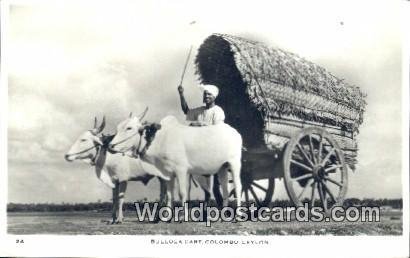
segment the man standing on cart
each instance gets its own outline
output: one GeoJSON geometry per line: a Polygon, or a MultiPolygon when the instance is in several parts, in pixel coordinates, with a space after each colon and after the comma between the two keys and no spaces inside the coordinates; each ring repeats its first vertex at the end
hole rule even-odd
{"type": "MultiPolygon", "coordinates": [[[[196,108],[190,109],[187,103],[183,93],[185,89],[179,84],[178,89],[182,110],[186,116],[187,121],[189,121],[191,126],[206,126],[218,124],[224,122],[225,118],[224,112],[222,108],[215,104],[215,100],[219,93],[219,89],[213,85],[201,85],[200,87],[203,91],[203,101],[206,106],[201,106],[196,108]]],[[[220,185],[216,175],[213,178],[213,191],[215,199],[218,205],[221,205],[222,201],[222,196],[220,192],[220,185]]],[[[207,200],[210,198],[209,193],[205,191],[205,199],[207,200]]]]}
{"type": "Polygon", "coordinates": [[[219,123],[223,123],[225,119],[225,115],[222,108],[215,104],[215,100],[219,93],[219,89],[213,85],[201,85],[200,87],[203,91],[203,101],[206,106],[202,106],[192,109],[189,108],[184,96],[183,92],[184,90],[182,86],[179,86],[178,89],[180,97],[181,105],[182,110],[186,116],[187,121],[191,121],[190,126],[203,126],[214,125],[219,123]]]}

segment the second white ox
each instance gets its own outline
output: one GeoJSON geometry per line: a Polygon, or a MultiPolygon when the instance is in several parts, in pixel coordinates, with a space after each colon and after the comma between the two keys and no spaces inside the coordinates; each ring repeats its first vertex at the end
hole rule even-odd
{"type": "MultiPolygon", "coordinates": [[[[231,172],[232,174],[237,200],[237,205],[240,206],[241,186],[240,175],[241,167],[242,137],[235,129],[224,123],[216,125],[200,127],[192,127],[180,124],[174,116],[167,116],[159,123],[143,124],[138,117],[132,117],[125,120],[118,125],[116,135],[109,145],[109,148],[114,151],[124,153],[132,151],[136,156],[149,163],[154,165],[166,175],[177,178],[179,185],[179,192],[182,203],[186,202],[187,194],[187,186],[189,174],[196,175],[213,175],[217,173],[220,181],[223,193],[224,205],[227,205],[228,197],[228,183],[227,172],[231,172]]],[[[168,185],[167,194],[172,196],[173,190],[173,179],[171,179],[168,185]]]]}

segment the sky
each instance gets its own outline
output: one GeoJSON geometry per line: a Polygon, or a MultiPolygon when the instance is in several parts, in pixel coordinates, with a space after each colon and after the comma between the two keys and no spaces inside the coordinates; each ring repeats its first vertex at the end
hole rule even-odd
{"type": "MultiPolygon", "coordinates": [[[[107,120],[106,133],[113,133],[117,124],[131,112],[138,113],[149,107],[147,119],[157,121],[167,115],[174,115],[183,122],[184,117],[180,109],[177,88],[189,47],[193,46],[193,56],[203,40],[213,33],[225,33],[248,38],[295,53],[325,68],[335,75],[361,88],[367,95],[368,104],[359,136],[359,163],[355,172],[349,175],[348,197],[369,198],[398,198],[402,196],[401,173],[401,78],[402,52],[401,48],[400,5],[395,1],[381,1],[376,3],[367,1],[320,1],[314,2],[272,1],[234,1],[147,1],[123,1],[116,4],[92,3],[65,3],[21,5],[10,5],[7,36],[8,100],[8,202],[43,203],[110,201],[111,190],[96,178],[93,168],[80,162],[68,163],[62,158],[79,135],[92,127],[94,116],[101,119],[104,114],[107,120]]],[[[192,107],[201,105],[201,94],[197,86],[198,81],[191,56],[183,84],[188,102],[192,107]]],[[[127,201],[156,198],[159,194],[157,182],[152,182],[147,187],[135,182],[128,187],[127,201]]],[[[275,190],[274,198],[282,199],[287,198],[281,179],[275,190]]]]}

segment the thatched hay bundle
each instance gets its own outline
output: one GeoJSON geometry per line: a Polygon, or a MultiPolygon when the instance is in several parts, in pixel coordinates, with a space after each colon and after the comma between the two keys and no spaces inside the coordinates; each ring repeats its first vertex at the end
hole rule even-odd
{"type": "MultiPolygon", "coordinates": [[[[251,130],[251,126],[246,124],[239,116],[243,115],[248,118],[257,117],[252,121],[262,126],[267,116],[271,117],[292,116],[304,120],[318,122],[324,124],[338,126],[350,131],[358,131],[358,127],[362,122],[366,103],[364,93],[357,87],[348,84],[342,80],[337,78],[323,68],[296,55],[277,48],[269,48],[260,43],[229,35],[214,34],[207,38],[200,47],[196,59],[197,71],[203,83],[210,83],[218,85],[221,89],[220,105],[234,113],[230,118],[232,123],[246,127],[251,130]]],[[[260,137],[256,129],[254,134],[260,137]]]]}

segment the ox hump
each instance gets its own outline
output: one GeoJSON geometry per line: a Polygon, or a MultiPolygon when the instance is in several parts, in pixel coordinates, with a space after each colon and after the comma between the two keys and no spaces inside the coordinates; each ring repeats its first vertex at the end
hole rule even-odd
{"type": "Polygon", "coordinates": [[[160,124],[163,126],[175,125],[179,125],[180,124],[175,116],[170,116],[172,115],[168,116],[167,116],[160,121],[160,124]]]}

